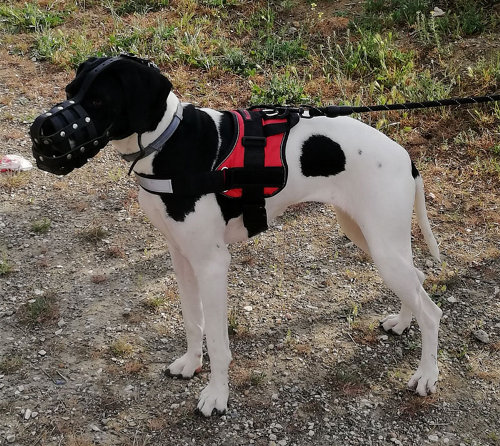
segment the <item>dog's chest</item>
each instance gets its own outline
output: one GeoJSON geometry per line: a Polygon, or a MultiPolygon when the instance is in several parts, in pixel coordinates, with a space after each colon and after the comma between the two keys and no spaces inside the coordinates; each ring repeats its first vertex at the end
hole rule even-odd
{"type": "MultiPolygon", "coordinates": [[[[223,175],[227,185],[234,185],[216,194],[216,200],[226,223],[243,214],[248,232],[252,235],[267,228],[264,199],[277,193],[285,186],[287,176],[285,154],[285,147],[290,124],[290,117],[275,117],[269,118],[261,112],[251,111],[216,112],[197,109],[192,106],[186,106],[182,125],[168,144],[155,158],[152,165],[154,176],[163,177],[184,175],[192,177],[214,171],[223,175]]],[[[195,211],[196,204],[205,193],[184,194],[181,189],[174,194],[160,194],[169,217],[178,222],[184,221],[189,214],[195,211]]]]}

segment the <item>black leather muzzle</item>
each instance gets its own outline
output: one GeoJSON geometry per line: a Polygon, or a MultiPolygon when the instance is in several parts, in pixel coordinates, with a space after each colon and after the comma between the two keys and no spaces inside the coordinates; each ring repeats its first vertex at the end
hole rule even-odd
{"type": "Polygon", "coordinates": [[[50,110],[36,118],[30,129],[30,134],[33,144],[32,149],[38,168],[59,175],[64,175],[82,166],[110,141],[110,129],[111,125],[99,134],[90,116],[85,110],[80,103],[92,83],[98,75],[120,60],[131,60],[155,69],[159,71],[158,67],[150,61],[133,56],[123,54],[109,58],[98,64],[87,73],[77,95],[71,99],[58,104],[50,110]]]}
{"type": "Polygon", "coordinates": [[[89,115],[80,104],[72,100],[67,100],[55,106],[47,112],[37,117],[30,129],[30,135],[33,143],[32,149],[38,168],[59,175],[66,175],[74,169],[82,166],[110,141],[108,128],[103,135],[99,135],[93,122],[89,115]]]}

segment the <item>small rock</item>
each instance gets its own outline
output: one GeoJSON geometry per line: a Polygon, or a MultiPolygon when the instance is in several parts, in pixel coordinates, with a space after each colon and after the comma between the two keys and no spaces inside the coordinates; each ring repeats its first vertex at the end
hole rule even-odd
{"type": "Polygon", "coordinates": [[[38,416],[38,412],[34,411],[31,413],[31,418],[36,418],[38,416]]]}
{"type": "Polygon", "coordinates": [[[11,435],[7,435],[6,439],[8,443],[13,443],[15,442],[15,438],[16,438],[14,434],[9,434],[11,435]]]}
{"type": "Polygon", "coordinates": [[[447,299],[448,302],[451,303],[456,303],[458,300],[453,296],[449,296],[447,299]]]}
{"type": "Polygon", "coordinates": [[[272,396],[272,400],[276,401],[277,400],[279,399],[279,394],[277,393],[273,393],[272,396]]]}
{"type": "Polygon", "coordinates": [[[439,441],[439,437],[437,435],[431,434],[433,435],[429,435],[428,438],[431,442],[437,442],[439,441]]]}
{"type": "Polygon", "coordinates": [[[44,356],[46,355],[46,351],[42,349],[38,351],[38,353],[40,356],[44,356]]]}
{"type": "Polygon", "coordinates": [[[252,311],[253,309],[253,307],[251,306],[247,306],[243,307],[244,310],[248,312],[252,311]]]}
{"type": "Polygon", "coordinates": [[[27,408],[24,413],[24,418],[25,420],[29,420],[31,416],[32,412],[29,408],[27,408]]]}
{"type": "Polygon", "coordinates": [[[486,344],[490,342],[489,336],[484,330],[480,329],[473,331],[473,334],[475,338],[481,342],[486,344]]]}
{"type": "Polygon", "coordinates": [[[276,441],[277,439],[276,435],[275,434],[271,434],[270,433],[269,438],[271,441],[276,441]]]}
{"type": "Polygon", "coordinates": [[[89,424],[89,428],[93,431],[95,432],[99,432],[100,430],[100,428],[96,425],[95,424],[91,424],[90,426],[89,424]]]}
{"type": "Polygon", "coordinates": [[[445,15],[445,12],[441,9],[438,7],[434,7],[434,10],[430,12],[433,17],[440,17],[445,15]]]}

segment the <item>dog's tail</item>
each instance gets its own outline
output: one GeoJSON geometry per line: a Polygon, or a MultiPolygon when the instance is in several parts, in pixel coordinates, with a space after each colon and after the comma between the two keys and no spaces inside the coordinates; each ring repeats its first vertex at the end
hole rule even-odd
{"type": "Polygon", "coordinates": [[[423,181],[415,166],[412,165],[416,187],[415,198],[415,209],[417,220],[432,257],[439,261],[440,261],[440,255],[437,242],[432,232],[428,218],[426,209],[425,200],[423,181]]]}

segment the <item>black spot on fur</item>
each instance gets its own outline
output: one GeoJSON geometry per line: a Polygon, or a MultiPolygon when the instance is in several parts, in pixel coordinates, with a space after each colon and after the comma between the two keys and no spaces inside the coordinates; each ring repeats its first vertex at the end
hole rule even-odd
{"type": "Polygon", "coordinates": [[[418,170],[413,162],[411,162],[412,172],[412,177],[415,179],[420,175],[418,170]]]}
{"type": "Polygon", "coordinates": [[[302,152],[300,160],[301,164],[301,168],[303,175],[307,177],[322,176],[326,177],[335,175],[345,170],[345,164],[346,160],[345,155],[338,143],[323,135],[313,135],[305,141],[302,147],[302,152]]]}

